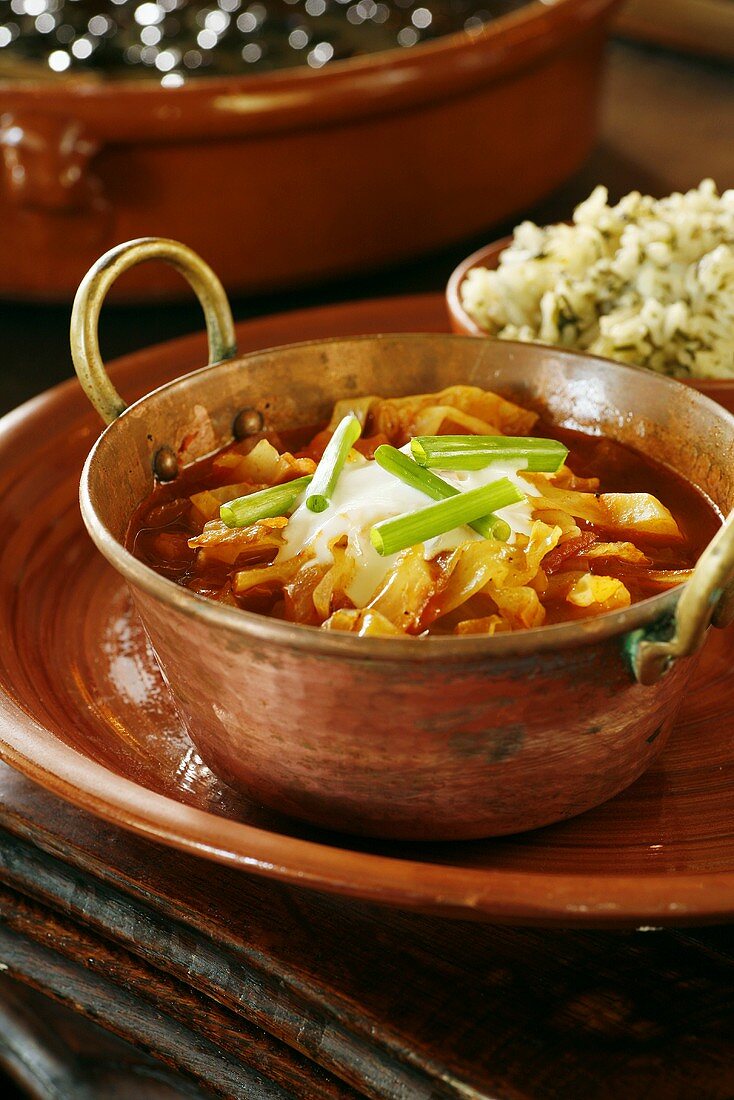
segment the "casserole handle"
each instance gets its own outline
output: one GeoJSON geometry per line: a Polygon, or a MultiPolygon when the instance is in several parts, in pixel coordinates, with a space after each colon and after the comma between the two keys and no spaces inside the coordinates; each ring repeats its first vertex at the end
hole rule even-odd
{"type": "Polygon", "coordinates": [[[700,557],[691,579],[683,588],[672,618],[627,635],[627,648],[634,675],[641,684],[653,684],[663,676],[677,659],[695,654],[703,644],[709,624],[724,628],[734,620],[734,512],[732,512],[700,557]]]}
{"type": "Polygon", "coordinates": [[[214,363],[230,358],[236,353],[234,326],[228,299],[221,283],[209,266],[193,251],[179,242],[164,238],[150,237],[133,240],[114,247],[98,259],[82,280],[74,300],[71,319],[70,337],[73,363],[82,386],[89,399],[107,425],[114,420],[128,407],[111,382],[101,358],[98,334],[98,325],[101,308],[110,287],[121,274],[140,263],[152,260],[163,260],[180,272],[193,288],[202,306],[205,315],[209,349],[209,362],[214,363]]]}

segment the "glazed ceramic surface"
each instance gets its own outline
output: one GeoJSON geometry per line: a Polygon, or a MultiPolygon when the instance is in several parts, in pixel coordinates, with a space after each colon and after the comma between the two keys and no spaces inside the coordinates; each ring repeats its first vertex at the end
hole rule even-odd
{"type": "MultiPolygon", "coordinates": [[[[7,416],[0,431],[0,516],[12,534],[0,551],[0,673],[3,690],[0,708],[0,750],[5,758],[60,795],[119,824],[203,856],[264,875],[408,907],[495,921],[544,924],[691,923],[734,915],[734,845],[730,826],[734,809],[734,697],[731,690],[731,633],[716,633],[706,649],[667,747],[639,782],[601,808],[566,823],[516,838],[454,845],[406,845],[357,842],[308,829],[271,814],[219,782],[202,763],[173,708],[121,579],[96,551],[83,530],[76,500],[80,468],[98,430],[98,419],[73,381],[7,416]],[[54,524],[37,504],[54,503],[54,524]],[[57,582],[60,563],[67,583],[57,582]]],[[[237,328],[241,352],[294,339],[405,328],[440,330],[445,323],[439,296],[331,308],[255,322],[237,328]]],[[[121,361],[112,376],[129,399],[205,362],[205,339],[193,337],[121,361]]]]}
{"type": "MultiPolygon", "coordinates": [[[[513,923],[622,925],[701,922],[734,915],[734,741],[734,696],[730,685],[732,633],[714,632],[695,673],[667,746],[640,781],[604,806],[565,823],[518,837],[458,844],[422,845],[356,841],[300,826],[233,792],[206,768],[176,714],[123,582],[96,550],[83,530],[76,499],[80,470],[99,423],[74,380],[8,416],[0,427],[0,519],[10,535],[0,549],[0,750],[4,758],[56,793],[111,821],[210,859],[300,884],[438,913],[513,923]]],[[[440,330],[445,322],[439,295],[318,310],[238,326],[241,352],[290,340],[403,329],[440,330]]],[[[111,375],[129,400],[205,361],[204,337],[192,337],[121,361],[111,375]]]]}
{"type": "MultiPolygon", "coordinates": [[[[486,334],[467,312],[463,308],[461,297],[461,286],[469,271],[480,266],[493,270],[498,266],[501,253],[510,245],[512,238],[506,237],[475,252],[462,261],[451,274],[446,289],[446,302],[450,327],[457,334],[477,336],[486,338],[486,334]]],[[[734,414],[734,382],[721,379],[682,379],[685,383],[721,405],[734,414]]]]}
{"type": "MultiPolygon", "coordinates": [[[[15,263],[0,269],[0,295],[14,297],[70,299],[84,273],[100,253],[121,240],[153,233],[184,240],[214,265],[228,290],[255,291],[382,266],[459,240],[538,200],[580,166],[593,142],[606,27],[618,0],[560,0],[552,5],[538,2],[494,22],[481,35],[454,34],[408,51],[399,49],[311,70],[238,78],[202,79],[180,88],[161,88],[158,83],[81,85],[62,79],[56,85],[0,82],[0,208],[5,246],[15,263]]],[[[159,268],[139,268],[118,287],[120,297],[177,296],[183,289],[175,275],[159,268]]]]}

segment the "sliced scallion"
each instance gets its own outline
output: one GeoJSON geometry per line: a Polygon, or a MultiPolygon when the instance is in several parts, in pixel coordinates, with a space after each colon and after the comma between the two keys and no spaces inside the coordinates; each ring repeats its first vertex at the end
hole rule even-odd
{"type": "Polygon", "coordinates": [[[492,483],[431,504],[419,510],[377,523],[370,529],[370,538],[373,546],[381,555],[386,556],[438,536],[464,524],[469,524],[494,511],[523,499],[523,495],[506,477],[492,483]]]}
{"type": "Polygon", "coordinates": [[[491,535],[496,541],[505,542],[510,538],[512,531],[510,524],[505,520],[491,513],[488,517],[483,517],[483,521],[478,521],[469,525],[475,530],[477,530],[477,524],[489,520],[491,524],[491,535]]]}
{"type": "Polygon", "coordinates": [[[312,475],[307,475],[283,484],[270,487],[235,499],[220,506],[220,518],[228,527],[244,527],[255,523],[261,519],[287,515],[293,508],[297,499],[312,481],[312,475]]]}
{"type": "MultiPolygon", "coordinates": [[[[430,470],[420,466],[403,452],[390,445],[381,445],[375,450],[374,459],[385,471],[434,500],[442,500],[458,495],[460,491],[430,470]]],[[[510,536],[511,528],[502,518],[489,514],[469,524],[478,533],[486,538],[495,538],[504,541],[510,536]]],[[[517,499],[522,499],[521,493],[517,499]]]]}
{"type": "Polygon", "coordinates": [[[306,505],[313,512],[322,512],[328,507],[339,476],[343,468],[350,450],[361,434],[361,426],[359,420],[351,414],[346,416],[340,421],[327,445],[322,457],[313,476],[311,491],[306,499],[306,505]]]}
{"type": "Polygon", "coordinates": [[[557,471],[565,460],[568,450],[561,442],[551,439],[526,437],[463,435],[459,436],[418,436],[411,441],[411,451],[417,463],[422,466],[466,470],[477,470],[498,462],[526,462],[525,468],[532,471],[553,473],[557,471]]]}

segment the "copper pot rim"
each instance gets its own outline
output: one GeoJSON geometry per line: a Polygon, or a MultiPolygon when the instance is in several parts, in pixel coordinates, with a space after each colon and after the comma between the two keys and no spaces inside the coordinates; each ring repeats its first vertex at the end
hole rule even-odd
{"type": "Polygon", "coordinates": [[[464,30],[447,34],[405,50],[397,47],[331,63],[318,71],[297,66],[269,73],[197,78],[177,89],[163,88],[157,80],[112,80],[94,83],[65,76],[53,81],[0,79],[0,90],[14,107],[59,115],[70,111],[74,117],[91,124],[100,140],[124,138],[130,127],[129,111],[144,109],[153,131],[143,134],[138,120],[135,140],[167,140],[186,132],[204,116],[215,124],[215,133],[256,128],[259,133],[279,129],[305,114],[311,127],[343,118],[377,114],[487,84],[533,58],[545,54],[568,35],[594,25],[622,0],[556,0],[550,5],[541,0],[531,0],[525,7],[498,17],[478,35],[468,35],[464,30]],[[48,91],[53,90],[53,101],[48,103],[48,91]]]}
{"type": "MultiPolygon", "coordinates": [[[[672,613],[686,584],[635,603],[627,608],[579,621],[555,624],[494,636],[438,636],[395,638],[366,638],[343,632],[330,632],[307,624],[289,623],[245,610],[223,606],[182,587],[159,574],[133,556],[106,526],[96,511],[89,488],[90,475],[104,440],[131,414],[136,415],[150,398],[183,386],[191,378],[214,372],[228,363],[213,363],[163,384],[133,403],[102,432],[86,459],[80,481],[80,509],[86,528],[100,551],[129,584],[177,612],[246,639],[255,639],[265,644],[356,660],[472,662],[583,646],[623,636],[672,613]]],[[[461,341],[474,338],[462,334],[407,333],[309,340],[260,350],[237,358],[249,362],[274,352],[332,344],[389,339],[461,341]]],[[[654,372],[570,349],[553,349],[556,354],[629,374],[633,389],[635,376],[649,377],[654,372]]],[[[542,355],[545,345],[502,340],[502,344],[527,353],[531,347],[542,355]]],[[[731,419],[734,432],[734,418],[703,394],[693,392],[692,401],[704,402],[731,419]]],[[[654,384],[666,388],[682,384],[666,376],[653,374],[654,384]]]]}
{"type": "MultiPolygon", "coordinates": [[[[453,270],[446,285],[445,296],[447,309],[452,328],[457,335],[465,335],[474,337],[491,338],[489,334],[478,325],[464,309],[461,299],[461,286],[470,271],[481,266],[491,265],[490,269],[496,267],[500,255],[513,242],[513,235],[508,235],[478,249],[461,261],[453,270]]],[[[715,394],[730,392],[734,401],[734,379],[682,377],[671,379],[686,385],[715,400],[715,394]]],[[[634,368],[652,373],[649,368],[638,367],[634,368]]],[[[558,351],[557,345],[539,345],[550,347],[558,351]]],[[[613,360],[608,360],[620,366],[625,365],[613,360]]]]}

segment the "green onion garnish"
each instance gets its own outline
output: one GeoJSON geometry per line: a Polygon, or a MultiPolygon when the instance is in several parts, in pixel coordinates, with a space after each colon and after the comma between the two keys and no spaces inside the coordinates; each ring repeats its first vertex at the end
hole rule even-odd
{"type": "MultiPolygon", "coordinates": [[[[480,525],[488,521],[491,525],[491,537],[497,541],[506,542],[510,537],[512,529],[508,522],[493,514],[490,514],[481,520],[470,524],[470,526],[476,531],[480,525]]],[[[479,534],[484,534],[480,530],[479,534]]]]}
{"type": "Polygon", "coordinates": [[[506,477],[492,483],[429,505],[416,511],[377,523],[370,529],[370,539],[377,552],[385,556],[440,535],[464,524],[472,523],[491,512],[523,499],[523,495],[506,477]]]}
{"type": "Polygon", "coordinates": [[[564,461],[569,449],[557,440],[527,437],[465,435],[459,436],[421,436],[411,440],[411,450],[416,462],[422,466],[466,470],[479,470],[495,462],[512,461],[526,461],[526,470],[552,473],[557,471],[564,461]]]}
{"type": "Polygon", "coordinates": [[[283,484],[270,487],[235,499],[220,506],[220,518],[228,527],[244,527],[255,523],[261,519],[286,515],[291,511],[298,497],[312,481],[312,475],[306,475],[283,484]]]}
{"type": "Polygon", "coordinates": [[[328,506],[337,481],[351,448],[361,434],[361,426],[359,420],[353,415],[347,415],[339,423],[327,445],[313,477],[311,491],[306,499],[306,505],[312,512],[323,512],[328,506]]]}
{"type": "MultiPolygon", "coordinates": [[[[411,487],[425,494],[434,500],[442,500],[458,495],[460,491],[431,471],[420,466],[401,451],[390,445],[381,445],[375,450],[374,459],[386,471],[411,487]]],[[[494,538],[506,541],[510,536],[511,528],[504,520],[496,516],[489,514],[469,524],[476,532],[486,538],[494,538]]]]}

